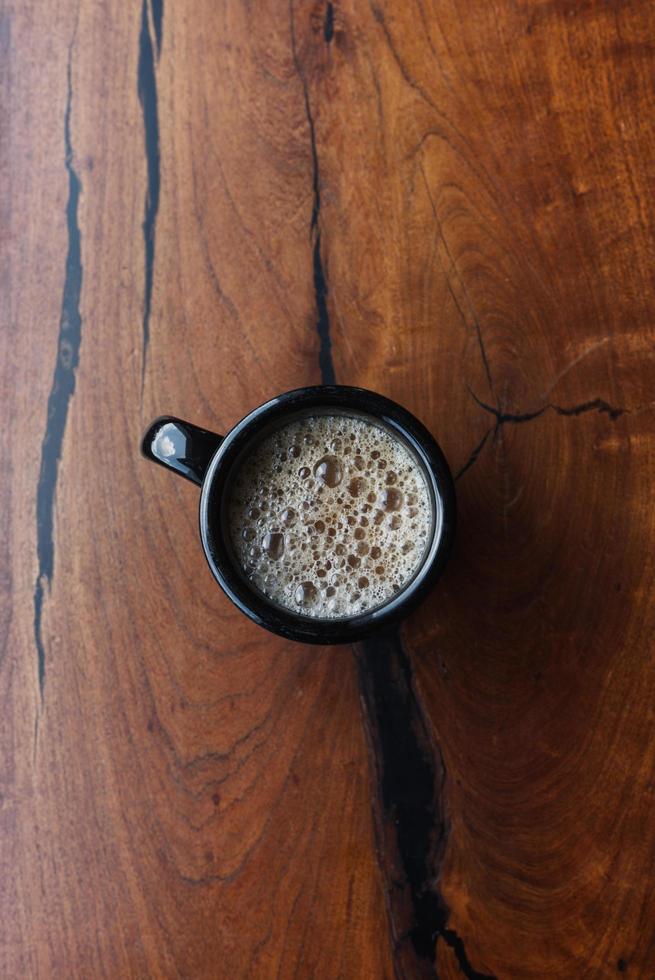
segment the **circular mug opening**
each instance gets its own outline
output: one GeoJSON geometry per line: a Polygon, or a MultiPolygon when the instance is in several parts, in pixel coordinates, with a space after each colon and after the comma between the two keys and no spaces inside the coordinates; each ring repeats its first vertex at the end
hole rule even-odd
{"type": "Polygon", "coordinates": [[[444,565],[454,528],[454,498],[448,466],[430,434],[407,411],[375,393],[338,387],[309,389],[288,393],[254,411],[228,434],[208,472],[201,502],[201,531],[210,568],[227,595],[253,620],[277,633],[307,642],[350,642],[404,615],[426,592],[444,565]]]}
{"type": "Polygon", "coordinates": [[[404,593],[420,572],[441,529],[442,507],[423,460],[401,432],[365,412],[324,407],[296,413],[270,424],[256,434],[232,462],[220,504],[220,520],[229,558],[245,586],[278,609],[312,621],[342,622],[382,608],[404,593]]]}

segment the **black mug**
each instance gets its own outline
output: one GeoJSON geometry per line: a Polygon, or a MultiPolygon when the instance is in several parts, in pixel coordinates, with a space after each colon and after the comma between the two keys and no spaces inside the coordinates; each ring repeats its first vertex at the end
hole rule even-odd
{"type": "Polygon", "coordinates": [[[456,508],[453,480],[445,457],[430,433],[413,415],[396,403],[374,392],[346,386],[315,386],[286,392],[261,405],[239,422],[223,437],[176,418],[165,416],[154,421],[145,434],[141,446],[144,457],[175,471],[201,487],[200,510],[200,534],[208,564],[219,585],[236,606],[259,625],[290,639],[306,643],[332,644],[354,642],[400,621],[423,599],[441,574],[451,549],[455,530],[456,508]],[[425,549],[423,560],[412,579],[384,604],[348,618],[322,619],[300,614],[277,604],[249,582],[235,558],[224,519],[222,503],[225,499],[234,465],[246,449],[257,444],[266,433],[300,418],[320,413],[356,417],[385,428],[411,451],[422,470],[430,495],[433,515],[431,538],[425,549]]]}

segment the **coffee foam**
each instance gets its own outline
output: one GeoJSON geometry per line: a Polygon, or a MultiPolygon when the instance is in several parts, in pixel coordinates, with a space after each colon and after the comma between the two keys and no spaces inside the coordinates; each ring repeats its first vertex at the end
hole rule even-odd
{"type": "Polygon", "coordinates": [[[358,615],[386,603],[407,584],[421,566],[431,535],[433,509],[423,471],[405,444],[382,427],[359,417],[319,414],[292,422],[268,434],[241,464],[233,480],[227,512],[228,528],[235,553],[247,579],[270,599],[293,612],[316,618],[339,619],[358,615]]]}

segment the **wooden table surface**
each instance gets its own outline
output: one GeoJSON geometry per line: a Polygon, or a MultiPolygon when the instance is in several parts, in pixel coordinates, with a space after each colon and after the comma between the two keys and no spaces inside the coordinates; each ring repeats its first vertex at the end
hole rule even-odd
{"type": "Polygon", "coordinates": [[[588,978],[655,977],[655,507],[655,246],[655,7],[647,0],[447,0],[296,2],[4,1],[1,15],[3,265],[0,742],[0,977],[5,978],[588,978]],[[399,632],[350,648],[307,648],[266,634],[233,608],[210,577],[197,535],[197,490],[139,457],[139,436],[154,416],[170,412],[220,432],[280,390],[333,380],[378,390],[408,406],[436,434],[457,476],[459,527],[454,556],[436,591],[399,632]]]}

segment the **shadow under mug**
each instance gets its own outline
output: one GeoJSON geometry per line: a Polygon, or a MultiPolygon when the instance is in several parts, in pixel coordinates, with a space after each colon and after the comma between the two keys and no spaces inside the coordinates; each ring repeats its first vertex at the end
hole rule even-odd
{"type": "Polygon", "coordinates": [[[445,457],[430,433],[413,415],[396,403],[374,392],[346,386],[314,386],[283,393],[255,409],[237,424],[223,437],[176,418],[165,416],[155,420],[144,435],[141,448],[145,457],[182,475],[202,488],[200,502],[200,534],[208,564],[219,585],[237,607],[259,625],[287,638],[306,643],[330,644],[354,642],[399,622],[424,598],[441,574],[452,547],[456,520],[456,506],[453,480],[445,457]],[[426,546],[422,562],[412,579],[384,604],[348,618],[328,619],[302,615],[275,603],[250,583],[240,568],[229,539],[224,513],[231,475],[247,450],[255,445],[270,431],[312,414],[339,414],[363,419],[384,428],[405,445],[421,468],[430,494],[433,518],[431,538],[426,546]]]}

